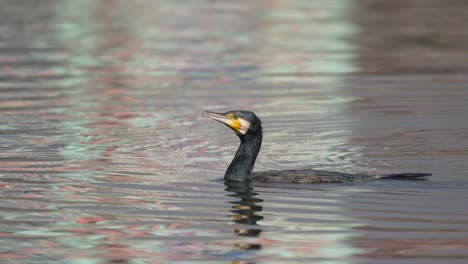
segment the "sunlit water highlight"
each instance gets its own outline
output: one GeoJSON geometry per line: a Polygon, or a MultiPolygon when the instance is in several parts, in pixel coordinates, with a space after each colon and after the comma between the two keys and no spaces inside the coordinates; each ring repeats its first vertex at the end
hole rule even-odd
{"type": "Polygon", "coordinates": [[[376,263],[466,263],[468,256],[467,154],[468,144],[468,59],[468,35],[464,27],[468,9],[463,1],[410,1],[412,5],[389,1],[254,1],[242,3],[223,1],[57,1],[44,0],[40,5],[32,1],[3,1],[0,16],[0,258],[3,263],[376,263]],[[412,172],[434,172],[430,181],[403,182],[391,181],[330,185],[226,185],[220,180],[239,142],[227,128],[200,117],[203,110],[223,111],[235,108],[253,110],[263,119],[265,136],[256,170],[306,168],[375,173],[412,172]]]}

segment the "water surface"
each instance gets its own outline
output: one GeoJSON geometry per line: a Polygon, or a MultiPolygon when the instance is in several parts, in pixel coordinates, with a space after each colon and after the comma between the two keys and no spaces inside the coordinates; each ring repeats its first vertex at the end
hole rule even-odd
{"type": "Polygon", "coordinates": [[[0,255],[3,263],[312,263],[455,263],[466,263],[468,256],[467,154],[468,144],[468,35],[465,25],[468,9],[465,1],[353,1],[337,0],[321,3],[298,1],[259,1],[241,3],[224,1],[63,1],[44,0],[40,5],[33,1],[1,1],[0,26],[0,255]],[[239,141],[226,127],[200,117],[203,110],[224,111],[236,108],[254,110],[264,122],[264,142],[255,170],[309,168],[371,173],[430,172],[434,174],[430,181],[390,181],[327,185],[225,185],[221,179],[239,141]]]}

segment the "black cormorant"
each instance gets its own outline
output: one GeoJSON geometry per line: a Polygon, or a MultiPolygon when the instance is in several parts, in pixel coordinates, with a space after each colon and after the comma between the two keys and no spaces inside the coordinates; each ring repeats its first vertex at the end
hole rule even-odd
{"type": "Polygon", "coordinates": [[[236,153],[225,174],[224,179],[230,181],[238,181],[242,182],[247,181],[275,183],[333,183],[357,181],[362,181],[378,179],[421,179],[432,174],[426,173],[404,173],[380,175],[356,174],[352,174],[329,171],[311,170],[313,169],[301,170],[292,170],[272,171],[252,172],[256,159],[261,147],[262,141],[262,127],[260,119],[253,112],[240,110],[238,111],[231,111],[224,113],[217,113],[205,111],[202,116],[211,118],[226,125],[236,133],[240,140],[240,145],[236,153]]]}

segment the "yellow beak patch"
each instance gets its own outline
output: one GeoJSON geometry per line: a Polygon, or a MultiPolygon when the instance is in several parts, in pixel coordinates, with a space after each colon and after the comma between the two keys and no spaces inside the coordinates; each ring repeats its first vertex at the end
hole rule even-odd
{"type": "Polygon", "coordinates": [[[242,125],[240,121],[240,118],[234,114],[228,114],[226,117],[230,119],[232,121],[228,124],[227,124],[228,126],[237,132],[241,131],[242,125]]]}

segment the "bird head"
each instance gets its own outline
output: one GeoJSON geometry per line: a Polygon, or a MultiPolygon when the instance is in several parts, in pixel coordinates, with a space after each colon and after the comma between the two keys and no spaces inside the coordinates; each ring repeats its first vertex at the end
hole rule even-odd
{"type": "Polygon", "coordinates": [[[224,124],[230,128],[240,137],[259,132],[261,132],[262,128],[260,119],[254,113],[250,111],[238,110],[235,110],[224,113],[216,113],[207,111],[203,112],[203,117],[207,117],[215,120],[220,122],[224,124]]]}

